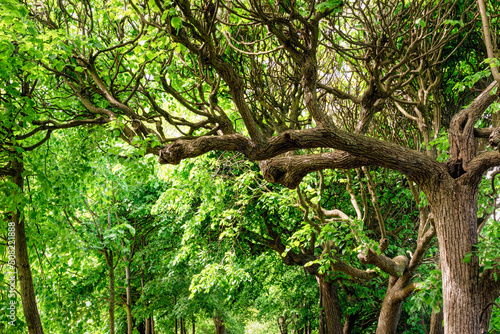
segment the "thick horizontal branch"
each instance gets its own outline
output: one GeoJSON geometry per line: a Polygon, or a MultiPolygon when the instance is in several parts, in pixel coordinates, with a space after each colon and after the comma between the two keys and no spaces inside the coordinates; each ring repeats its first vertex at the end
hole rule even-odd
{"type": "Polygon", "coordinates": [[[211,136],[206,136],[193,139],[179,139],[159,151],[159,163],[164,164],[179,164],[184,159],[196,157],[204,154],[212,150],[216,150],[235,151],[240,152],[248,156],[252,150],[252,142],[246,137],[239,134],[233,134],[235,135],[211,136]]]}
{"type": "Polygon", "coordinates": [[[405,287],[398,292],[397,293],[395,297],[396,298],[400,300],[403,300],[407,298],[413,291],[417,290],[418,286],[419,285],[415,283],[411,283],[405,287]]]}
{"type": "MultiPolygon", "coordinates": [[[[332,148],[347,152],[352,155],[350,162],[351,166],[369,164],[389,168],[400,172],[417,182],[425,182],[440,173],[447,173],[446,166],[433,160],[424,154],[395,144],[359,134],[350,133],[336,129],[316,128],[301,130],[290,130],[282,133],[257,146],[248,138],[240,134],[217,136],[204,136],[192,140],[180,139],[165,147],[160,150],[160,163],[167,164],[178,164],[181,160],[198,156],[213,150],[224,150],[241,152],[249,159],[255,161],[270,159],[286,152],[310,148],[332,148]],[[353,157],[358,157],[355,161],[353,157]]],[[[344,160],[344,168],[349,168],[348,160],[344,160]]]]}
{"type": "Polygon", "coordinates": [[[489,138],[491,134],[495,129],[496,128],[474,128],[474,136],[477,138],[489,138]]]}
{"type": "Polygon", "coordinates": [[[307,174],[316,171],[327,169],[349,169],[356,168],[370,164],[370,160],[353,156],[345,152],[328,152],[328,153],[304,155],[298,155],[282,157],[278,157],[259,162],[260,167],[264,177],[269,182],[281,184],[291,189],[296,188],[307,174]]]}
{"type": "Polygon", "coordinates": [[[377,276],[378,274],[373,270],[366,270],[366,271],[355,268],[349,265],[342,261],[338,260],[335,260],[337,261],[331,263],[331,269],[335,271],[339,271],[344,273],[352,277],[360,279],[367,280],[371,279],[377,276]]]}
{"type": "Polygon", "coordinates": [[[372,249],[368,249],[365,254],[358,254],[358,258],[362,263],[367,264],[371,264],[376,266],[385,272],[392,276],[397,277],[401,276],[405,271],[408,266],[409,262],[408,258],[406,256],[402,255],[397,256],[393,259],[391,259],[386,256],[382,254],[377,255],[377,253],[372,249]]]}

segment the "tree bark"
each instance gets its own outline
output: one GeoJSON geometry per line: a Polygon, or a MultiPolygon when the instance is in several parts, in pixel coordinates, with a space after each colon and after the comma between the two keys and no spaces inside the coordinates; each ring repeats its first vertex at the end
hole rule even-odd
{"type": "Polygon", "coordinates": [[[109,304],[109,320],[110,334],[115,334],[115,277],[114,270],[113,251],[105,251],[106,262],[109,268],[109,299],[110,297],[109,304]]]}
{"type": "Polygon", "coordinates": [[[442,274],[444,329],[444,334],[479,334],[479,321],[480,311],[478,293],[478,278],[479,262],[474,253],[478,239],[477,232],[477,203],[478,187],[467,184],[448,178],[448,180],[440,183],[439,188],[432,192],[426,192],[434,215],[438,237],[442,274]],[[467,257],[471,261],[463,261],[467,257]]]}
{"type": "Polygon", "coordinates": [[[288,329],[287,331],[288,325],[286,317],[282,316],[281,315],[278,319],[278,324],[280,332],[280,334],[288,334],[288,329]]]}
{"type": "MultiPolygon", "coordinates": [[[[145,334],[151,334],[151,317],[149,317],[145,319],[144,324],[145,330],[145,334]]],[[[141,276],[141,290],[144,291],[144,271],[143,269],[141,276]]]]}
{"type": "Polygon", "coordinates": [[[488,334],[489,325],[493,308],[494,307],[493,302],[499,297],[500,293],[500,281],[495,279],[495,273],[497,278],[500,277],[500,271],[497,267],[492,269],[486,270],[483,273],[479,283],[479,298],[480,320],[480,334],[488,334]]]}
{"type": "Polygon", "coordinates": [[[429,334],[444,334],[443,319],[443,311],[441,307],[441,310],[437,313],[433,311],[431,315],[429,334]]]}
{"type": "Polygon", "coordinates": [[[340,305],[338,297],[337,288],[335,284],[330,280],[323,275],[316,275],[317,279],[320,286],[325,317],[326,323],[326,334],[335,334],[342,333],[343,329],[342,322],[342,316],[340,310],[340,305]]]}
{"type": "Polygon", "coordinates": [[[343,330],[343,334],[350,334],[354,328],[355,326],[356,319],[358,318],[359,314],[360,313],[348,314],[346,313],[344,318],[345,318],[343,330]]]}
{"type": "MultiPolygon", "coordinates": [[[[28,334],[43,334],[43,330],[39,313],[37,308],[36,299],[28,254],[24,220],[21,216],[23,206],[19,205],[17,209],[13,214],[12,218],[15,228],[15,253],[19,279],[22,305],[24,314],[28,329],[28,334]]],[[[17,185],[16,196],[22,196],[24,185],[22,174],[24,168],[21,156],[18,161],[15,157],[12,163],[12,167],[16,174],[12,178],[12,182],[17,185]]]]}
{"type": "Polygon", "coordinates": [[[225,324],[223,319],[222,316],[219,315],[217,311],[216,310],[214,317],[215,334],[224,334],[226,333],[225,328],[225,324]]]}
{"type": "MultiPolygon", "coordinates": [[[[178,322],[177,318],[174,318],[174,324],[175,330],[175,334],[178,334],[178,322]]],[[[174,295],[174,307],[176,304],[176,298],[174,295]]]]}
{"type": "MultiPolygon", "coordinates": [[[[320,285],[319,288],[319,326],[318,333],[321,334],[325,334],[324,312],[323,303],[322,290],[320,285]]],[[[319,284],[319,280],[317,277],[318,282],[319,284]]]]}
{"type": "Polygon", "coordinates": [[[127,265],[125,269],[126,271],[126,296],[127,300],[126,301],[127,323],[127,333],[129,334],[133,334],[133,323],[132,314],[131,310],[132,306],[131,287],[130,282],[131,276],[130,269],[130,265],[128,262],[127,265]]]}
{"type": "Polygon", "coordinates": [[[379,316],[379,319],[376,334],[395,334],[396,332],[400,317],[403,303],[404,299],[398,296],[402,290],[401,283],[402,280],[392,276],[389,279],[389,285],[386,294],[384,298],[379,316]]]}

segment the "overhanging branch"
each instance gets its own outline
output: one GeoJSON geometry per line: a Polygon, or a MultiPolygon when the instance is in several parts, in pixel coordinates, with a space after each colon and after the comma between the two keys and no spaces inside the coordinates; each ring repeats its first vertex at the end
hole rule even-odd
{"type": "Polygon", "coordinates": [[[359,158],[344,152],[337,151],[327,153],[304,155],[297,155],[274,158],[259,162],[260,167],[264,177],[269,182],[281,184],[291,189],[296,188],[304,177],[311,172],[327,169],[350,169],[368,165],[372,162],[369,159],[359,158]]]}
{"type": "MultiPolygon", "coordinates": [[[[358,134],[350,133],[336,129],[315,128],[302,130],[290,130],[273,137],[263,144],[258,146],[253,143],[250,139],[240,134],[217,136],[204,136],[192,140],[180,139],[166,146],[159,150],[160,163],[167,164],[178,164],[181,160],[198,156],[213,150],[239,151],[252,161],[259,161],[269,159],[290,151],[312,148],[329,148],[341,150],[349,153],[352,157],[345,156],[345,159],[352,159],[348,165],[348,160],[343,160],[343,166],[339,164],[337,168],[350,168],[365,165],[373,165],[387,168],[401,172],[417,182],[423,182],[440,173],[446,172],[446,165],[436,162],[424,154],[395,144],[358,134]]],[[[301,169],[314,168],[307,165],[307,158],[293,158],[297,159],[303,159],[301,169]]],[[[308,165],[315,165],[314,160],[310,159],[308,165]]],[[[327,156],[323,156],[325,164],[327,156]]]]}

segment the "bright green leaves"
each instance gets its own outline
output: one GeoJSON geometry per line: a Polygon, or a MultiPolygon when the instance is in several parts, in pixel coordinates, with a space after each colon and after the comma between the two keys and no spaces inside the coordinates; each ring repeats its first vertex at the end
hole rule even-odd
{"type": "Polygon", "coordinates": [[[182,28],[182,19],[179,17],[174,17],[171,19],[171,23],[172,27],[176,29],[178,33],[178,31],[182,28]]]}
{"type": "MultiPolygon", "coordinates": [[[[16,135],[27,133],[32,121],[37,118],[33,108],[35,104],[27,95],[26,87],[31,87],[35,79],[37,79],[40,71],[36,63],[41,56],[43,48],[37,32],[34,28],[34,24],[26,18],[27,10],[17,2],[11,1],[0,2],[0,97],[0,130],[2,154],[10,149],[3,146],[10,144],[14,146],[17,153],[21,153],[23,145],[15,140],[16,135]]],[[[0,157],[1,162],[4,157],[0,157]]]]}
{"type": "Polygon", "coordinates": [[[223,263],[216,263],[208,265],[198,274],[194,276],[189,289],[191,292],[190,298],[192,298],[198,293],[209,293],[214,290],[226,297],[228,301],[234,296],[235,292],[239,289],[239,285],[251,280],[250,276],[245,269],[240,267],[237,263],[231,261],[231,254],[226,254],[223,263]]]}
{"type": "Polygon", "coordinates": [[[425,22],[426,21],[420,18],[419,18],[415,21],[415,25],[422,27],[420,28],[425,28],[427,25],[427,23],[425,22]]]}
{"type": "Polygon", "coordinates": [[[457,91],[457,92],[461,92],[468,88],[470,89],[474,87],[478,81],[484,78],[491,76],[491,72],[489,68],[485,68],[485,69],[472,74],[467,76],[460,82],[456,83],[453,89],[457,91]]]}
{"type": "Polygon", "coordinates": [[[316,10],[320,12],[323,12],[327,10],[336,10],[338,13],[342,8],[342,0],[326,0],[328,1],[321,2],[317,4],[316,5],[316,10]]]}
{"type": "MultiPolygon", "coordinates": [[[[439,312],[442,304],[441,277],[441,270],[434,269],[427,273],[424,280],[418,283],[418,292],[411,297],[412,303],[407,306],[409,309],[410,314],[420,313],[421,309],[427,306],[432,308],[433,312],[439,312]]],[[[420,321],[419,317],[415,317],[415,321],[420,321]]]]}
{"type": "Polygon", "coordinates": [[[481,266],[483,270],[491,269],[497,266],[498,259],[500,256],[500,246],[498,243],[500,236],[500,224],[495,214],[484,217],[489,219],[485,223],[481,233],[480,241],[477,246],[477,251],[472,254],[466,254],[464,261],[465,262],[471,258],[474,254],[478,256],[481,266]]]}
{"type": "Polygon", "coordinates": [[[461,21],[457,20],[445,20],[444,23],[447,24],[454,26],[457,25],[461,27],[465,26],[463,25],[465,24],[461,21]]]}
{"type": "Polygon", "coordinates": [[[446,132],[441,132],[439,136],[429,142],[428,149],[433,149],[434,147],[437,151],[437,160],[440,162],[446,162],[449,157],[448,151],[449,145],[448,133],[446,132]]]}
{"type": "Polygon", "coordinates": [[[462,261],[464,263],[470,263],[472,259],[473,254],[471,253],[467,253],[464,257],[462,261]]]}

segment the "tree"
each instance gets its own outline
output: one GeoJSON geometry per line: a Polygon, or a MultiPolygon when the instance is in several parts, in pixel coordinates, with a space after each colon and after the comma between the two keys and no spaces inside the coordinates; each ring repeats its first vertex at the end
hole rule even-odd
{"type": "MultiPolygon", "coordinates": [[[[83,123],[108,124],[107,129],[144,152],[156,154],[161,164],[177,164],[184,159],[196,157],[213,150],[237,151],[258,163],[266,180],[295,189],[307,173],[327,169],[351,169],[364,166],[383,167],[405,175],[416,190],[424,193],[429,206],[421,215],[429,222],[423,226],[422,235],[436,230],[441,261],[445,333],[476,333],[487,330],[480,318],[483,309],[491,309],[490,299],[497,297],[496,266],[481,270],[476,250],[478,241],[478,192],[483,173],[500,164],[498,151],[479,151],[474,143],[479,138],[489,138],[493,147],[500,142],[495,126],[486,122],[487,128],[475,129],[476,123],[492,112],[489,108],[498,98],[497,82],[487,78],[474,81],[481,94],[458,95],[446,81],[475,66],[484,71],[480,63],[490,55],[491,47],[485,48],[476,24],[478,9],[474,1],[418,1],[408,3],[396,0],[346,2],[334,1],[187,1],[71,2],[24,2],[39,31],[45,53],[38,61],[50,77],[34,93],[36,115],[16,129],[21,137],[31,133],[42,133],[83,123]],[[428,144],[438,139],[442,130],[449,133],[449,157],[444,162],[428,144]],[[487,290],[495,286],[493,295],[487,290]]],[[[417,255],[413,254],[404,267],[410,271],[417,255]]],[[[496,29],[496,20],[490,19],[485,29],[496,29]]],[[[398,281],[405,287],[412,275],[398,281]]],[[[385,251],[384,240],[380,241],[380,250],[385,251]]]]}
{"type": "MultiPolygon", "coordinates": [[[[159,201],[158,207],[177,209],[177,214],[182,214],[193,203],[200,203],[190,224],[197,226],[202,219],[210,219],[213,232],[219,234],[218,240],[230,240],[241,247],[246,244],[251,253],[258,254],[271,250],[276,252],[286,264],[303,266],[304,270],[316,277],[322,294],[320,306],[324,311],[325,334],[342,332],[342,315],[344,315],[344,333],[348,333],[355,327],[354,320],[359,315],[366,315],[367,309],[360,313],[361,305],[368,302],[357,297],[357,291],[364,295],[371,295],[363,291],[363,285],[371,285],[373,290],[378,290],[389,282],[388,291],[382,304],[375,302],[375,312],[379,314],[379,331],[383,333],[395,332],[400,318],[402,303],[416,287],[411,277],[415,274],[434,235],[433,228],[426,232],[427,217],[418,217],[415,206],[412,202],[412,191],[404,186],[405,178],[390,171],[374,173],[358,171],[356,182],[348,172],[329,171],[303,181],[302,189],[294,193],[279,186],[266,185],[256,168],[232,154],[222,154],[216,158],[211,153],[195,162],[184,163],[176,171],[169,171],[169,178],[176,181],[169,186],[167,201],[159,201]],[[378,244],[375,240],[379,240],[386,229],[385,255],[377,254],[378,244]],[[404,272],[407,259],[402,255],[408,251],[414,254],[411,269],[404,272]],[[347,305],[339,300],[340,287],[351,302],[347,305]],[[379,268],[378,272],[356,264],[357,256],[364,265],[369,264],[379,268]],[[354,192],[354,187],[362,193],[358,201],[354,192]],[[378,195],[375,184],[384,191],[378,195]],[[366,195],[368,185],[370,201],[366,195]],[[382,281],[388,275],[392,278],[382,281]]],[[[372,291],[371,300],[380,298],[372,291]]],[[[197,227],[193,227],[192,238],[196,235],[197,227]]]]}

